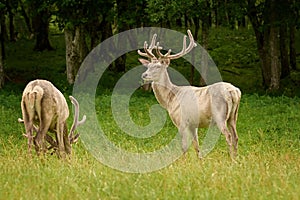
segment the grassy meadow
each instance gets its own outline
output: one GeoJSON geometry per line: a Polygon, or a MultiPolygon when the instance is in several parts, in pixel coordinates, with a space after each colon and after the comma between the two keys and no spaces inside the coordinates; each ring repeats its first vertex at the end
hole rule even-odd
{"type": "MultiPolygon", "coordinates": [[[[186,158],[180,158],[170,165],[160,170],[149,173],[139,174],[122,172],[106,166],[93,157],[81,141],[73,146],[72,159],[68,161],[59,160],[52,154],[39,159],[34,153],[31,157],[27,151],[27,141],[22,135],[24,131],[24,126],[16,121],[21,115],[20,103],[22,91],[27,81],[36,78],[46,78],[50,80],[67,96],[71,94],[72,88],[65,82],[64,63],[63,38],[56,35],[51,38],[56,51],[37,53],[30,50],[33,45],[31,41],[23,40],[7,46],[7,75],[10,80],[4,89],[0,92],[0,199],[49,199],[53,200],[72,199],[191,199],[300,199],[300,98],[295,95],[288,97],[286,95],[270,96],[260,93],[259,77],[255,76],[259,68],[256,64],[256,55],[247,54],[253,61],[248,66],[246,62],[236,64],[235,57],[231,55],[232,62],[224,63],[222,55],[217,58],[224,80],[231,82],[242,89],[243,94],[240,106],[237,128],[239,136],[239,154],[235,163],[229,158],[225,140],[222,135],[213,151],[202,160],[198,160],[193,148],[190,148],[186,158]],[[234,75],[229,71],[237,71],[234,75]]],[[[110,98],[111,93],[110,89],[100,89],[96,97],[96,108],[99,122],[105,131],[107,137],[116,145],[130,151],[152,151],[171,140],[176,130],[169,117],[164,127],[157,135],[146,139],[135,139],[122,132],[114,121],[111,113],[110,98]]],[[[130,100],[131,117],[136,124],[145,125],[149,123],[149,107],[157,102],[151,92],[137,91],[130,100]]],[[[218,44],[214,43],[215,49],[211,56],[218,56],[218,44]]],[[[204,136],[206,130],[199,130],[200,144],[204,136]]],[[[241,41],[250,42],[244,38],[239,39],[234,36],[238,45],[241,41]]],[[[128,63],[137,63],[136,57],[128,59],[128,63]]],[[[247,59],[238,54],[240,62],[247,59]]],[[[72,122],[71,117],[68,121],[69,127],[72,122]]],[[[108,75],[103,81],[110,80],[108,75]]]]}
{"type": "MultiPolygon", "coordinates": [[[[258,96],[254,95],[244,95],[241,103],[238,127],[240,141],[239,146],[239,155],[236,163],[232,162],[228,155],[224,137],[220,138],[214,150],[202,160],[198,160],[192,147],[185,158],[180,158],[169,166],[161,170],[145,174],[133,174],[121,172],[110,168],[97,161],[90,153],[86,151],[82,143],[76,144],[73,149],[73,158],[68,162],[59,160],[54,156],[47,155],[44,159],[39,159],[34,153],[32,157],[27,154],[26,139],[21,136],[24,131],[23,125],[17,123],[17,119],[22,114],[19,105],[20,96],[1,94],[1,123],[0,134],[0,167],[1,171],[0,182],[0,199],[150,199],[299,199],[300,173],[300,127],[299,123],[300,117],[300,98],[258,96]]],[[[125,145],[127,149],[141,147],[148,148],[149,141],[144,143],[140,141],[136,143],[126,139],[126,135],[110,136],[118,138],[113,142],[125,145]]],[[[110,111],[109,102],[104,101],[104,105],[101,109],[104,117],[100,122],[104,127],[119,128],[108,119],[110,111]]],[[[155,140],[149,142],[155,145],[169,137],[168,133],[174,131],[168,119],[166,126],[155,140]]],[[[147,116],[138,105],[131,105],[137,108],[131,116],[140,116],[133,119],[140,123],[147,120],[147,116]]],[[[140,98],[140,103],[145,105],[153,103],[154,99],[149,95],[150,103],[147,98],[140,98]]]]}

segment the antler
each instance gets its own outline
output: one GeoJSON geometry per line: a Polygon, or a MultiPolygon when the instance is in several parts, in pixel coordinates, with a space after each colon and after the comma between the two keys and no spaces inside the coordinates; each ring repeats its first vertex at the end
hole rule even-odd
{"type": "MultiPolygon", "coordinates": [[[[172,59],[176,59],[181,57],[190,52],[193,48],[197,46],[197,45],[194,40],[193,36],[190,30],[187,30],[187,31],[189,37],[190,43],[188,47],[186,49],[186,40],[187,36],[185,34],[183,41],[183,46],[182,51],[176,54],[172,55],[170,55],[171,53],[171,49],[169,49],[169,51],[164,55],[162,54],[158,48],[157,49],[157,53],[158,53],[160,57],[165,58],[172,59]]],[[[157,47],[159,44],[160,43],[157,43],[157,47]]]]}
{"type": "Polygon", "coordinates": [[[139,50],[138,49],[138,54],[145,57],[152,59],[157,59],[153,53],[152,52],[152,51],[155,47],[156,52],[159,57],[159,59],[176,59],[181,57],[190,52],[193,48],[197,46],[197,45],[194,40],[193,36],[190,30],[187,30],[187,31],[189,37],[190,43],[188,47],[186,47],[186,40],[187,36],[185,34],[183,41],[183,47],[181,51],[182,52],[176,53],[178,54],[171,55],[171,50],[170,48],[166,54],[163,54],[159,51],[163,48],[159,46],[159,42],[158,41],[155,46],[155,43],[157,35],[158,34],[154,34],[150,45],[148,49],[148,45],[146,40],[144,44],[144,49],[145,53],[144,53],[139,50]]]}
{"type": "Polygon", "coordinates": [[[138,54],[144,57],[146,57],[152,59],[157,59],[153,53],[152,54],[152,50],[156,47],[155,44],[156,39],[157,35],[158,34],[154,34],[152,38],[152,40],[148,49],[148,44],[146,40],[144,43],[144,49],[145,53],[144,53],[139,50],[138,49],[138,54]]]}
{"type": "Polygon", "coordinates": [[[80,134],[78,133],[74,136],[73,136],[75,131],[77,127],[83,124],[86,120],[86,115],[83,116],[82,120],[79,121],[79,104],[77,100],[72,96],[69,96],[70,99],[75,108],[74,118],[73,123],[71,127],[69,136],[69,140],[71,144],[77,142],[78,138],[80,134]]]}

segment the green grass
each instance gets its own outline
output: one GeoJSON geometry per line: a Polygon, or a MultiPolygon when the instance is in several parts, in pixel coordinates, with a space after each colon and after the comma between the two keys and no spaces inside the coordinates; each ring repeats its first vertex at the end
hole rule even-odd
{"type": "MultiPolygon", "coordinates": [[[[24,131],[23,125],[17,123],[17,118],[21,116],[21,112],[19,104],[20,95],[9,95],[5,92],[0,92],[1,110],[0,119],[1,123],[0,132],[0,186],[0,199],[154,199],[299,199],[300,171],[300,122],[300,98],[274,97],[251,95],[243,95],[239,115],[238,125],[239,139],[239,156],[236,163],[232,162],[228,155],[224,137],[221,138],[213,151],[201,161],[198,160],[192,147],[185,158],[181,158],[169,166],[158,171],[145,174],[133,174],[121,172],[110,168],[97,161],[84,147],[81,142],[73,147],[73,158],[68,162],[59,160],[54,156],[47,155],[44,159],[39,159],[34,153],[31,157],[27,153],[26,139],[21,136],[24,131]]],[[[96,97],[99,113],[99,122],[112,141],[123,148],[134,151],[139,148],[151,150],[153,145],[159,148],[158,144],[163,143],[162,139],[170,138],[169,133],[175,130],[169,119],[160,133],[152,139],[133,139],[121,132],[111,118],[109,93],[96,97]]],[[[137,124],[149,123],[147,108],[140,108],[141,105],[149,106],[156,102],[151,93],[142,95],[134,95],[131,101],[130,108],[133,119],[137,124]]],[[[199,134],[204,134],[201,130],[199,134]]]]}
{"type": "MultiPolygon", "coordinates": [[[[239,155],[236,163],[232,162],[228,155],[225,139],[222,135],[213,151],[202,160],[198,160],[192,147],[190,148],[186,158],[181,158],[165,168],[151,173],[141,174],[133,174],[121,172],[104,165],[96,160],[86,149],[82,141],[73,146],[72,160],[68,161],[57,160],[56,156],[47,155],[42,159],[37,157],[34,152],[31,157],[27,151],[26,139],[22,135],[25,127],[16,121],[21,115],[20,103],[22,91],[28,81],[37,78],[46,78],[51,81],[67,96],[71,94],[72,89],[66,82],[63,35],[51,35],[51,43],[57,50],[48,52],[32,52],[33,42],[28,40],[22,40],[6,46],[7,54],[5,69],[9,81],[0,93],[0,200],[13,199],[115,199],[266,199],[299,199],[300,171],[300,99],[292,88],[287,88],[285,94],[297,97],[278,96],[274,97],[245,93],[261,92],[259,67],[255,48],[254,39],[248,31],[234,33],[228,30],[223,30],[219,32],[211,32],[210,54],[218,65],[224,80],[233,83],[242,89],[243,93],[237,127],[239,135],[239,155]]],[[[169,142],[177,131],[169,118],[161,132],[150,138],[138,139],[126,134],[117,126],[111,113],[110,100],[110,90],[120,76],[109,72],[104,75],[96,97],[96,109],[99,122],[109,140],[117,146],[132,152],[149,152],[160,148],[169,142]]],[[[152,93],[137,91],[130,100],[130,114],[136,124],[144,126],[150,123],[149,109],[152,105],[157,103],[152,93]]],[[[184,62],[179,60],[173,67],[187,77],[189,73],[184,62]]],[[[127,59],[128,68],[138,65],[136,52],[133,56],[127,59]]],[[[299,82],[299,72],[293,72],[291,84],[299,82]]],[[[199,130],[200,144],[204,136],[205,130],[199,130]]],[[[72,124],[72,119],[68,119],[68,125],[72,124]]]]}

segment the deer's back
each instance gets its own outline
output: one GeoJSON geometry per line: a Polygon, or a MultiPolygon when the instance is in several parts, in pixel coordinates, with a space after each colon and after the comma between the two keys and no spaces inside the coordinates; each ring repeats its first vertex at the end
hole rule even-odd
{"type": "Polygon", "coordinates": [[[26,105],[27,112],[34,113],[34,121],[38,124],[41,119],[46,117],[52,119],[52,125],[50,126],[55,126],[56,119],[59,119],[60,121],[64,121],[68,118],[69,114],[68,106],[66,101],[63,95],[51,82],[44,80],[34,80],[29,83],[25,88],[23,94],[22,100],[26,105]]]}

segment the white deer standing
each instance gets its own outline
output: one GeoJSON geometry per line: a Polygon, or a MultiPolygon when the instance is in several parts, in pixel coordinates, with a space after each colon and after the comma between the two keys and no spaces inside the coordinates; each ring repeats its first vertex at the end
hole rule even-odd
{"type": "Polygon", "coordinates": [[[229,148],[229,153],[233,159],[237,155],[238,143],[238,137],[236,129],[236,125],[241,94],[240,90],[231,84],[223,82],[216,83],[205,87],[181,86],[174,85],[170,80],[167,70],[171,60],[179,58],[190,52],[196,45],[189,29],[187,32],[189,36],[190,44],[186,49],[186,36],[184,36],[183,43],[183,48],[181,52],[171,55],[171,49],[164,56],[160,50],[159,42],[155,43],[157,35],[154,34],[149,48],[146,40],[144,44],[144,53],[138,50],[139,55],[149,58],[151,60],[139,59],[139,61],[148,69],[142,74],[142,78],[146,81],[152,81],[152,87],[156,98],[160,105],[167,110],[172,121],[180,133],[182,138],[182,148],[184,153],[186,153],[188,149],[188,137],[192,136],[193,140],[193,144],[199,158],[202,158],[199,146],[198,137],[198,127],[202,128],[210,126],[211,123],[216,125],[225,137],[229,148]],[[158,58],[153,54],[153,49],[155,49],[158,56],[158,58]]]}
{"type": "Polygon", "coordinates": [[[79,105],[76,99],[71,96],[69,97],[75,108],[74,119],[69,136],[66,121],[69,115],[69,109],[66,100],[63,95],[51,82],[44,80],[34,80],[27,84],[23,92],[21,104],[23,119],[18,118],[18,121],[24,123],[26,133],[25,135],[28,139],[28,147],[30,152],[33,143],[38,154],[47,150],[53,148],[57,151],[59,157],[65,157],[65,154],[71,154],[71,144],[76,142],[78,140],[79,134],[74,135],[76,127],[84,123],[86,119],[85,114],[80,122],[78,119],[79,117],[79,105]],[[48,131],[55,133],[55,141],[48,133],[48,131]],[[45,140],[51,145],[48,149],[46,145],[45,140]],[[35,130],[36,136],[32,135],[35,130]]]}

